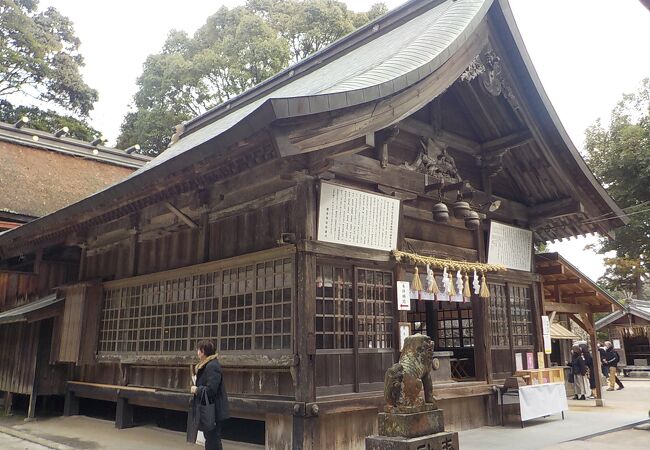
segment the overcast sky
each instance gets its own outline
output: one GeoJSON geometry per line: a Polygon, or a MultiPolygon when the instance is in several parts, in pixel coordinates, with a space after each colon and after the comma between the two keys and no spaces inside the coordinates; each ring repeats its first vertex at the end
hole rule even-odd
{"type": "MultiPolygon", "coordinates": [[[[600,117],[606,118],[622,94],[636,91],[642,78],[650,76],[650,12],[637,0],[510,0],[511,6],[521,34],[546,91],[570,136],[578,148],[583,148],[584,129],[600,117]]],[[[244,1],[159,0],[155,1],[121,0],[102,2],[83,0],[41,0],[41,7],[54,6],[74,22],[76,33],[82,42],[81,50],[86,62],[83,72],[86,82],[99,91],[99,99],[91,116],[92,125],[103,132],[113,143],[136,88],[135,82],[142,70],[142,64],[148,55],[159,51],[170,29],[182,29],[191,34],[204,23],[206,18],[221,6],[236,6],[244,1]]],[[[602,275],[603,267],[599,257],[581,250],[591,240],[582,238],[551,246],[593,279],[602,275]]],[[[360,0],[343,0],[355,11],[367,10],[375,1],[360,0]]],[[[404,2],[399,0],[386,0],[390,10],[404,2]]]]}

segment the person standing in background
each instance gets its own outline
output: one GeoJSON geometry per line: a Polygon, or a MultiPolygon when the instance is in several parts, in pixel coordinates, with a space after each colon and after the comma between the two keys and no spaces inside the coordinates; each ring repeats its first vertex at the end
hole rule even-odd
{"type": "Polygon", "coordinates": [[[620,357],[613,347],[611,341],[606,341],[605,344],[606,349],[605,350],[604,361],[608,368],[609,374],[608,381],[608,386],[607,390],[611,391],[615,390],[615,384],[618,385],[618,390],[625,388],[617,375],[617,367],[620,357]]]}
{"type": "Polygon", "coordinates": [[[587,372],[585,377],[588,385],[590,394],[588,398],[592,399],[596,398],[595,392],[596,386],[596,382],[595,380],[596,374],[594,366],[594,361],[589,351],[587,344],[580,344],[580,350],[581,348],[583,358],[587,367],[587,372]]]}
{"type": "Polygon", "coordinates": [[[222,370],[217,358],[214,345],[211,340],[204,340],[197,343],[197,355],[199,358],[199,363],[195,366],[196,384],[190,388],[191,393],[195,395],[195,401],[200,401],[202,394],[206,392],[210,401],[214,403],[215,407],[215,419],[216,423],[213,429],[203,431],[205,438],[205,450],[222,450],[221,435],[221,422],[229,418],[228,398],[223,381],[222,370]]]}
{"type": "Polygon", "coordinates": [[[586,398],[588,384],[586,381],[585,375],[587,371],[587,367],[580,348],[578,345],[574,345],[572,349],[571,374],[573,378],[573,383],[575,395],[574,395],[573,399],[578,400],[585,400],[586,398]]]}

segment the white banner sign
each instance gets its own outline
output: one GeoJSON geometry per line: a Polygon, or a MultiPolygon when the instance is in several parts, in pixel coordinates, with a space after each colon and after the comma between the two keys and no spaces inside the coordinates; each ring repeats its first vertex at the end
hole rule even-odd
{"type": "Polygon", "coordinates": [[[564,383],[548,383],[539,385],[519,386],[519,397],[521,420],[523,421],[568,411],[568,405],[565,387],[564,383]]]}
{"type": "Polygon", "coordinates": [[[411,309],[410,288],[410,283],[407,281],[397,281],[396,286],[397,284],[397,290],[398,310],[404,310],[408,311],[411,309]]]}
{"type": "Polygon", "coordinates": [[[488,264],[500,264],[512,269],[526,271],[531,271],[532,249],[532,231],[503,224],[498,222],[492,221],[490,224],[490,228],[488,252],[488,264]]]}
{"type": "Polygon", "coordinates": [[[542,326],[542,330],[544,349],[544,353],[548,354],[552,354],[552,348],[550,332],[550,324],[549,317],[544,315],[545,316],[541,316],[542,326]]]}
{"type": "Polygon", "coordinates": [[[398,199],[366,192],[329,183],[322,183],[320,194],[318,240],[335,243],[388,251],[396,249],[397,243],[400,203],[398,199]]]}

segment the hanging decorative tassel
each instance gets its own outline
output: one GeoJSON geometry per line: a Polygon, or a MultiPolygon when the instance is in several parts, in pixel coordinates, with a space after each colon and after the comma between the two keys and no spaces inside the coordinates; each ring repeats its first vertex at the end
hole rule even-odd
{"type": "Polygon", "coordinates": [[[442,277],[443,293],[449,295],[450,287],[449,278],[447,270],[447,267],[444,267],[442,277]]]}
{"type": "Polygon", "coordinates": [[[411,285],[411,290],[413,291],[417,291],[418,293],[418,299],[421,299],[421,292],[423,289],[422,283],[419,274],[418,268],[416,265],[415,268],[413,278],[411,285]]]}
{"type": "Polygon", "coordinates": [[[471,296],[471,292],[469,282],[469,276],[467,272],[466,271],[464,278],[464,285],[463,294],[464,298],[470,298],[471,296]]]}
{"type": "Polygon", "coordinates": [[[462,295],[464,286],[463,283],[463,278],[460,270],[458,270],[456,276],[456,293],[462,295]]]}
{"type": "Polygon", "coordinates": [[[484,273],[482,273],[481,283],[481,287],[479,295],[482,298],[488,298],[490,297],[490,293],[486,282],[486,278],[484,273]]]}
{"type": "Polygon", "coordinates": [[[472,286],[473,284],[473,290],[475,295],[479,295],[480,291],[480,283],[476,270],[474,270],[473,273],[473,281],[472,286]]]}
{"type": "Polygon", "coordinates": [[[449,283],[448,290],[448,294],[451,298],[452,297],[456,295],[456,291],[454,285],[452,274],[448,274],[448,285],[449,283]]]}
{"type": "Polygon", "coordinates": [[[439,289],[435,280],[434,272],[433,271],[427,263],[426,268],[427,273],[426,280],[426,284],[425,288],[428,293],[437,294],[439,293],[439,289]]]}

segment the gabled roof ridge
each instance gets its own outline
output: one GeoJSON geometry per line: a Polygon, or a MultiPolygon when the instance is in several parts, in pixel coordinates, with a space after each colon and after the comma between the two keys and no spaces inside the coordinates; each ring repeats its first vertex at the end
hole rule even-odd
{"type": "Polygon", "coordinates": [[[310,71],[320,67],[348,52],[366,43],[379,37],[405,22],[415,17],[424,10],[428,10],[449,0],[410,0],[331,43],[322,49],[291,65],[285,69],[236,96],[219,104],[202,114],[183,122],[185,128],[181,138],[197,130],[245,105],[262,97],[290,82],[307,75],[310,71]]]}
{"type": "Polygon", "coordinates": [[[72,156],[78,156],[104,163],[138,169],[152,159],[148,156],[135,153],[128,153],[119,149],[102,145],[93,145],[89,142],[74,138],[65,136],[58,137],[53,133],[23,126],[19,128],[12,124],[0,121],[0,140],[23,146],[52,151],[72,156]]]}

